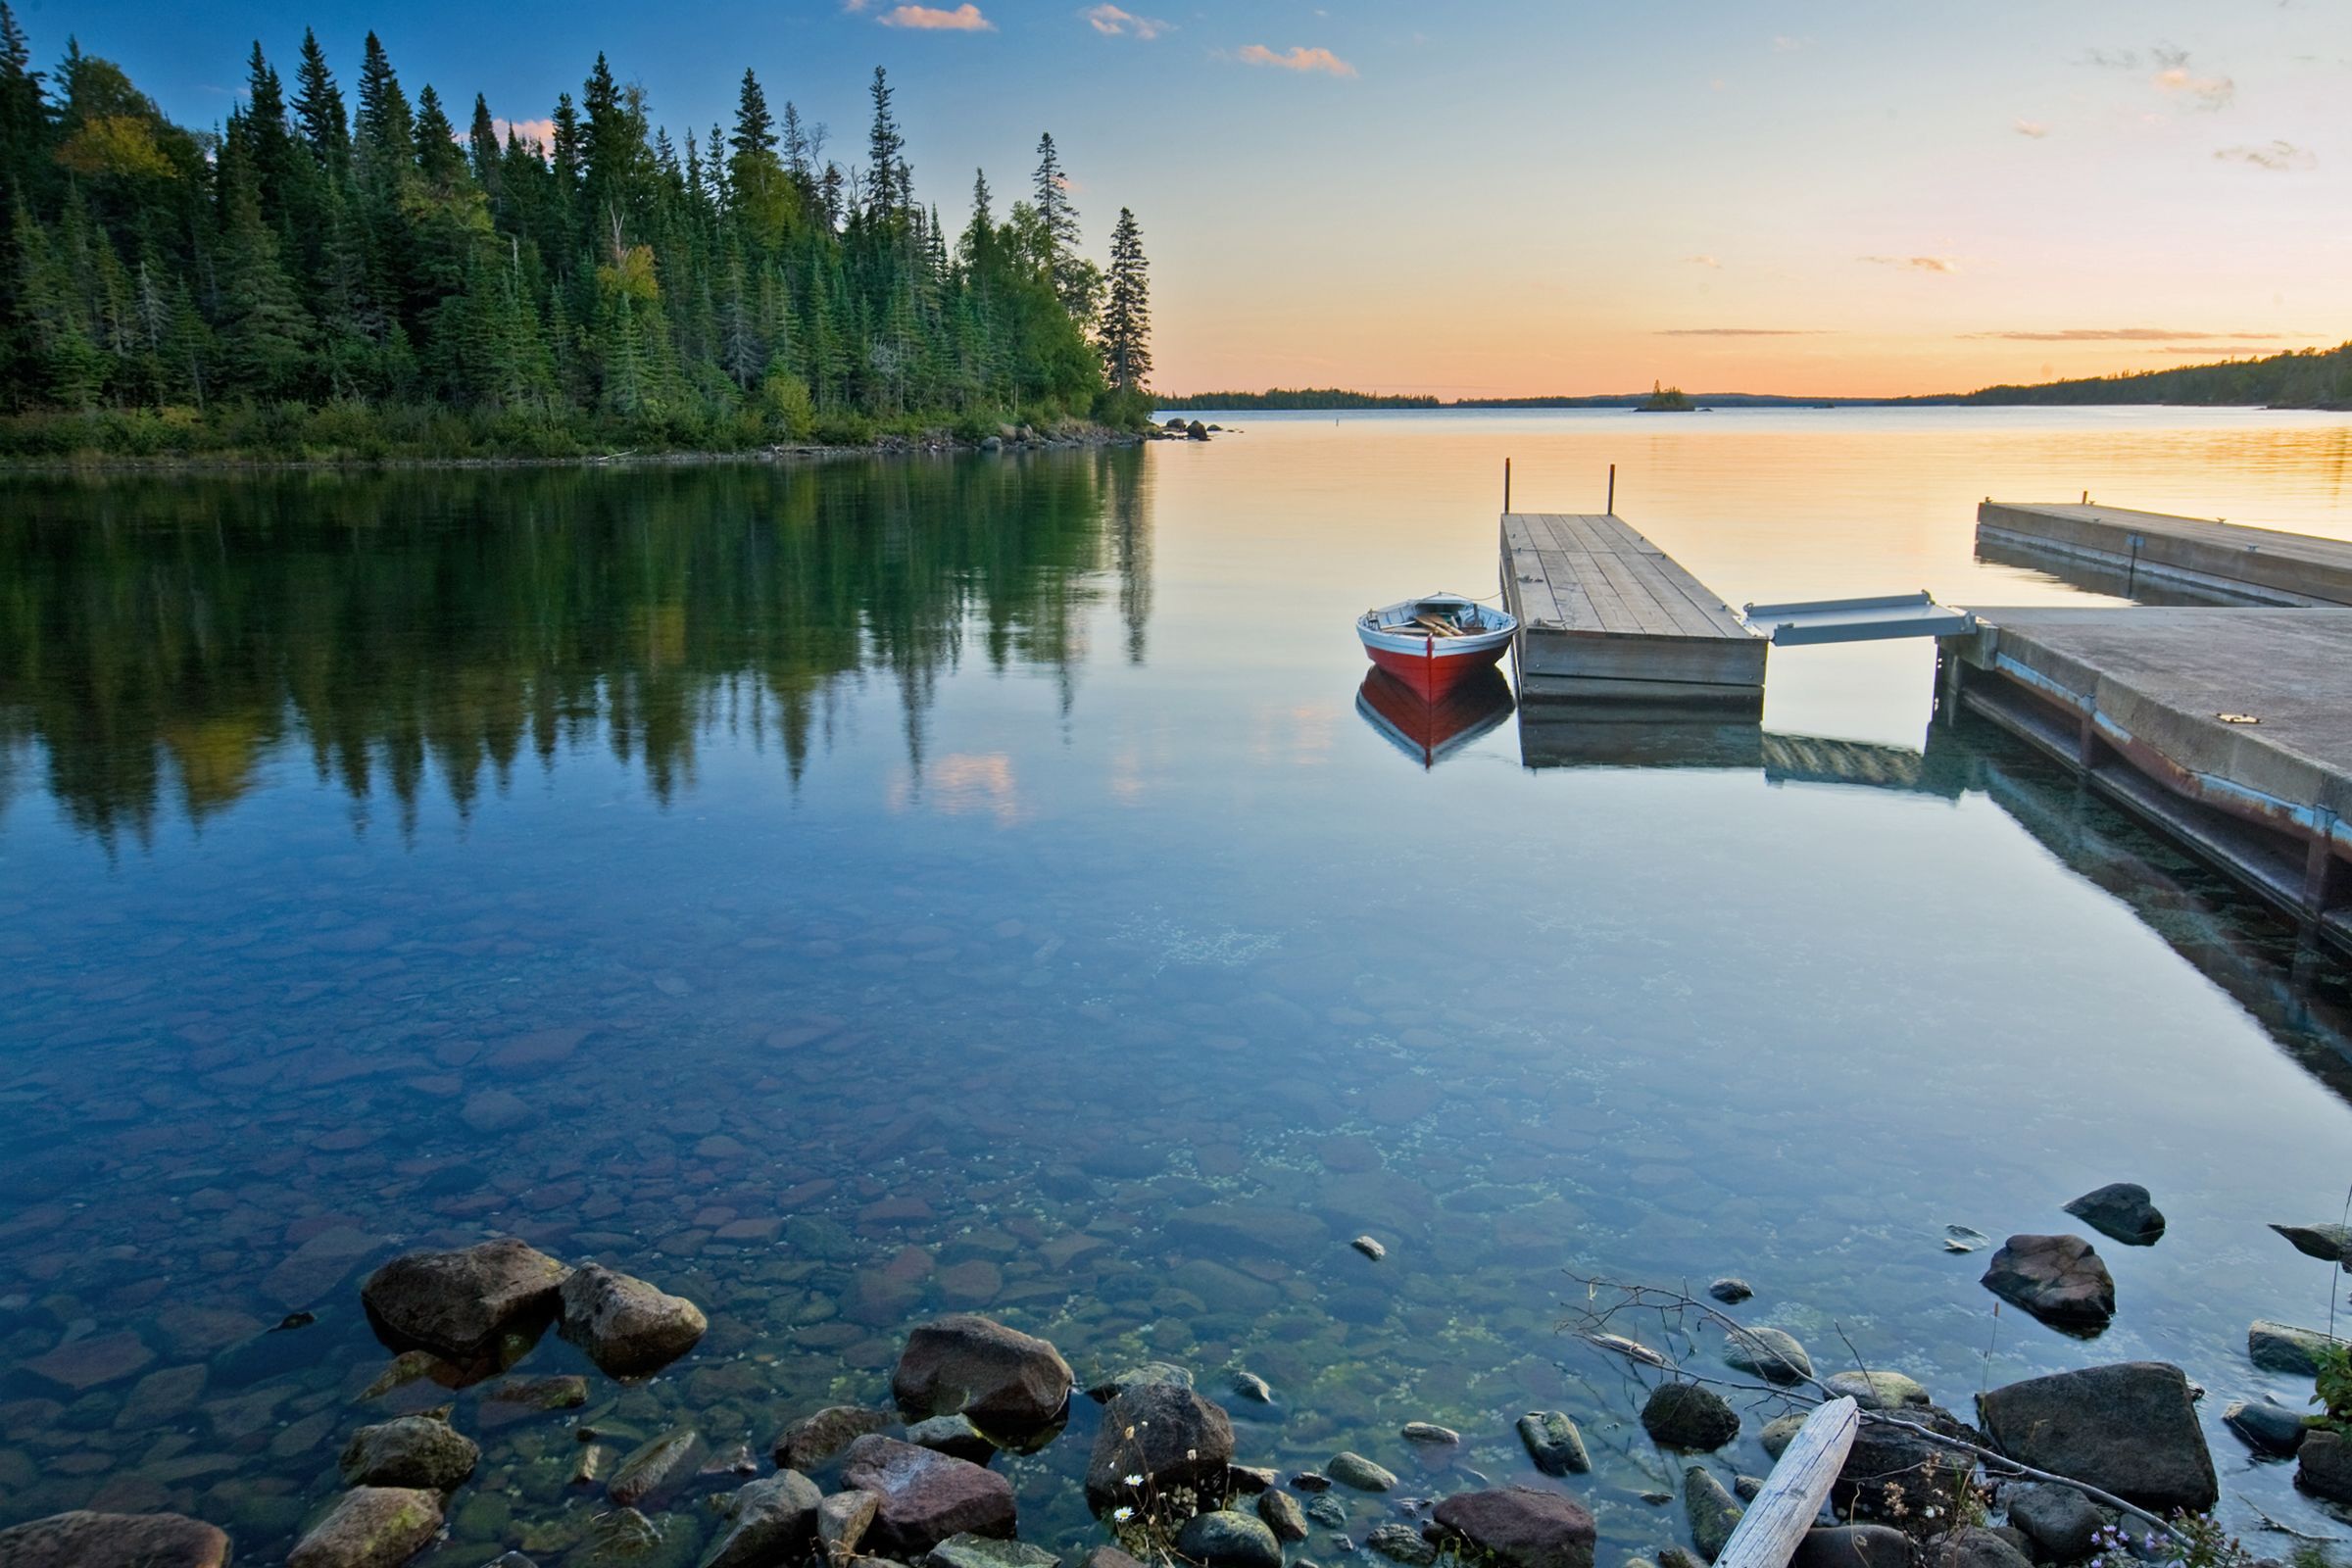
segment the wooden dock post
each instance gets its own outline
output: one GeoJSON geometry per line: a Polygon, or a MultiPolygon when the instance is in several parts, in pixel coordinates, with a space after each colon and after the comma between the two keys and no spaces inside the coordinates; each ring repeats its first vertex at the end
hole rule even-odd
{"type": "Polygon", "coordinates": [[[1606,501],[1603,513],[1614,515],[1614,491],[1616,466],[1612,462],[1608,466],[1606,501]]]}
{"type": "Polygon", "coordinates": [[[1503,510],[1506,514],[1510,511],[1511,491],[1511,460],[1506,456],[1503,468],[1503,510]]]}

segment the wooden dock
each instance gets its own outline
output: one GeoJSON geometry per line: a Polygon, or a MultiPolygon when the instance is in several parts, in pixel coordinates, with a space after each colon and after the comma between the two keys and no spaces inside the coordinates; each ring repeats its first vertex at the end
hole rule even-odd
{"type": "Polygon", "coordinates": [[[1692,704],[1761,712],[1768,642],[1755,636],[1721,600],[1672,559],[1615,514],[1505,513],[1500,519],[1500,574],[1505,606],[1520,623],[1514,649],[1521,702],[1556,699],[1692,704]]]}
{"type": "Polygon", "coordinates": [[[1979,609],[1979,630],[1944,642],[1947,715],[1965,706],[2082,772],[2089,786],[2178,838],[2302,922],[2306,931],[2352,952],[2352,609],[2133,608],[1979,609]]]}
{"type": "Polygon", "coordinates": [[[2002,503],[1986,500],[1978,511],[1979,553],[2007,562],[2049,560],[2059,571],[2070,564],[2095,569],[2102,588],[2132,598],[2141,584],[2184,589],[2226,602],[2278,606],[2352,606],[2352,543],[2195,518],[2093,505],[2002,503]]]}

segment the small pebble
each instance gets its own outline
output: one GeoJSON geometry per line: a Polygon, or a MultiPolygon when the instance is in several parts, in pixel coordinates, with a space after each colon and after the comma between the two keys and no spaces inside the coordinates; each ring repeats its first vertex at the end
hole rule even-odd
{"type": "Polygon", "coordinates": [[[1233,1374],[1232,1383],[1235,1392],[1255,1401],[1270,1403],[1274,1396],[1270,1386],[1261,1378],[1246,1371],[1238,1371],[1233,1374]]]}
{"type": "Polygon", "coordinates": [[[1367,1235],[1361,1235],[1351,1241],[1350,1246],[1371,1260],[1378,1261],[1386,1257],[1386,1249],[1382,1244],[1367,1235]]]}
{"type": "Polygon", "coordinates": [[[1400,1434],[1406,1441],[1421,1445],[1444,1446],[1459,1445],[1461,1438],[1456,1430],[1433,1423],[1414,1421],[1403,1425],[1400,1434]]]}

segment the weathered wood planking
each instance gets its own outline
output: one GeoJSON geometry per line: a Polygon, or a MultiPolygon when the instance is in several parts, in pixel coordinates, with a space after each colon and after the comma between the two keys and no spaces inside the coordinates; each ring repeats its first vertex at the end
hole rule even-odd
{"type": "Polygon", "coordinates": [[[1512,513],[1501,518],[1501,574],[1506,606],[1521,623],[1515,649],[1521,698],[1557,697],[1760,702],[1768,644],[1752,635],[1721,600],[1640,533],[1615,515],[1512,513]]]}
{"type": "Polygon", "coordinates": [[[2137,582],[2185,586],[2229,601],[2290,606],[2352,606],[2352,542],[2098,505],[1999,503],[1987,499],[1978,510],[1978,541],[1981,551],[1996,554],[2004,549],[2058,562],[2081,562],[2125,576],[2127,597],[2137,582]]]}
{"type": "Polygon", "coordinates": [[[1715,1559],[1715,1568],[1784,1568],[1815,1520],[1848,1455],[1857,1431],[1859,1415],[1855,1399],[1843,1396],[1816,1407],[1793,1438],[1715,1559]]]}

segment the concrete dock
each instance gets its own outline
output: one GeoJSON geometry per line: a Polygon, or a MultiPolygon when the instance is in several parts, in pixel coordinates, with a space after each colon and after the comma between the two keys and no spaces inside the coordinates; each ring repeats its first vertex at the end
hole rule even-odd
{"type": "Polygon", "coordinates": [[[2137,597],[2140,584],[2185,588],[2227,602],[2281,606],[2352,606],[2352,543],[2200,519],[2093,505],[2006,503],[1987,500],[1979,507],[1977,540],[1980,554],[2007,563],[2076,564],[2092,567],[2123,597],[2137,597]]]}
{"type": "Polygon", "coordinates": [[[2350,609],[1981,609],[1975,634],[1943,640],[1947,709],[1976,710],[2082,773],[2089,785],[2171,832],[2239,878],[2315,933],[2352,952],[2352,612],[2350,609]]]}
{"type": "Polygon", "coordinates": [[[1503,514],[1500,531],[1500,574],[1505,607],[1520,622],[1513,650],[1522,703],[1549,699],[1691,705],[1760,713],[1768,649],[1715,594],[1615,514],[1503,514]]]}

